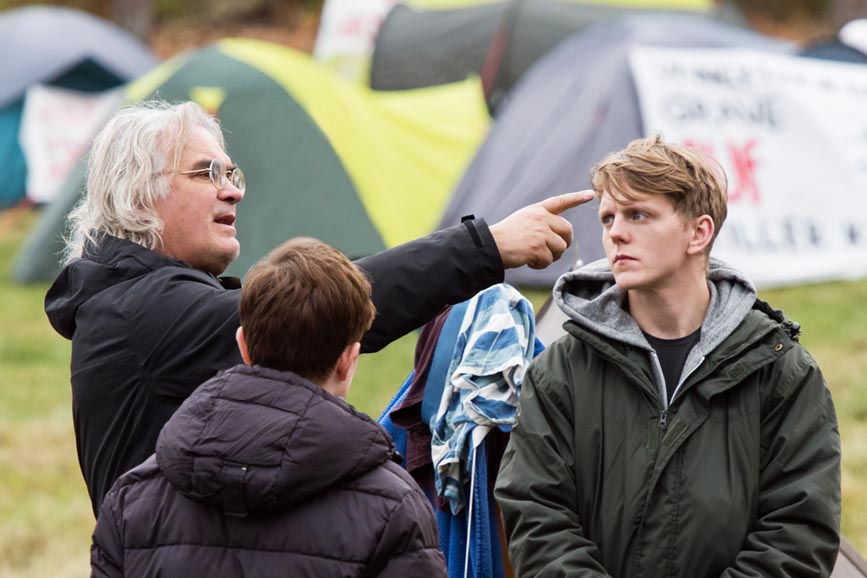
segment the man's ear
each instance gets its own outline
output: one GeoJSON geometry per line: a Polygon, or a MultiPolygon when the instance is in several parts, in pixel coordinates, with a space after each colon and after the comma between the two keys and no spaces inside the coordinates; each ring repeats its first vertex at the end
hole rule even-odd
{"type": "Polygon", "coordinates": [[[713,238],[715,229],[714,223],[712,219],[709,215],[703,215],[696,219],[692,236],[687,249],[687,254],[697,254],[705,252],[710,243],[713,238]]]}
{"type": "Polygon", "coordinates": [[[360,342],[355,342],[346,346],[338,359],[334,372],[334,376],[338,381],[343,382],[351,381],[354,375],[360,353],[360,342]]]}
{"type": "Polygon", "coordinates": [[[252,365],[248,350],[247,344],[244,335],[243,329],[240,325],[236,332],[236,340],[242,358],[244,362],[248,365],[252,365]]]}

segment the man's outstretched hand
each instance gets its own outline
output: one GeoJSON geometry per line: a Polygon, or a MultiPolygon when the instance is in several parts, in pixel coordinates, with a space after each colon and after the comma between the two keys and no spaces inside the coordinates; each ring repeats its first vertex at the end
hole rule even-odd
{"type": "Polygon", "coordinates": [[[586,190],[547,198],[543,201],[521,208],[489,228],[498,247],[504,268],[513,268],[525,265],[535,269],[543,269],[561,257],[573,240],[572,224],[560,215],[567,210],[585,203],[594,198],[593,190],[586,190]]]}

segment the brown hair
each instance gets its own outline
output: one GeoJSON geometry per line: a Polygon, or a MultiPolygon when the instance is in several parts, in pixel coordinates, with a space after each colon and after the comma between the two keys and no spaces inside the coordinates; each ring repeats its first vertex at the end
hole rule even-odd
{"type": "MultiPolygon", "coordinates": [[[[609,154],[591,170],[591,182],[598,200],[605,191],[613,197],[635,200],[636,195],[664,194],[671,200],[678,214],[690,220],[705,215],[710,216],[714,224],[714,240],[727,216],[727,179],[721,166],[709,155],[697,148],[663,142],[659,134],[632,141],[625,149],[609,154]]],[[[711,250],[713,239],[707,250],[711,250]]]]}
{"type": "Polygon", "coordinates": [[[309,238],[294,238],[275,249],[248,272],[240,297],[240,317],[251,363],[283,371],[291,371],[314,381],[327,378],[347,345],[359,341],[372,322],[376,312],[371,299],[371,286],[364,274],[340,252],[325,243],[309,238]]]}

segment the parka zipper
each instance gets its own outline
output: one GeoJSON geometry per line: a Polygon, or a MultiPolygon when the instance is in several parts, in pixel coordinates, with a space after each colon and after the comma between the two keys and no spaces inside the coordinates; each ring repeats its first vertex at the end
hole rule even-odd
{"type": "Polygon", "coordinates": [[[662,409],[659,414],[658,424],[660,429],[664,431],[667,428],[668,424],[669,413],[668,409],[662,409]]]}

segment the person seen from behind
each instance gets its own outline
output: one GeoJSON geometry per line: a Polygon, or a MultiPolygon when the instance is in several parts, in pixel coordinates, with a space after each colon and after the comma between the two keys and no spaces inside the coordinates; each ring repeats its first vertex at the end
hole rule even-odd
{"type": "Polygon", "coordinates": [[[393,441],[379,424],[344,401],[351,385],[361,347],[360,341],[375,317],[370,284],[362,272],[337,250],[312,238],[296,238],[283,244],[250,270],[241,293],[237,343],[244,363],[221,372],[194,391],[167,422],[158,439],[155,454],[119,479],[104,499],[93,536],[92,567],[94,576],[232,576],[241,575],[341,577],[446,577],[446,569],[431,505],[413,480],[397,463],[393,441]]]}

